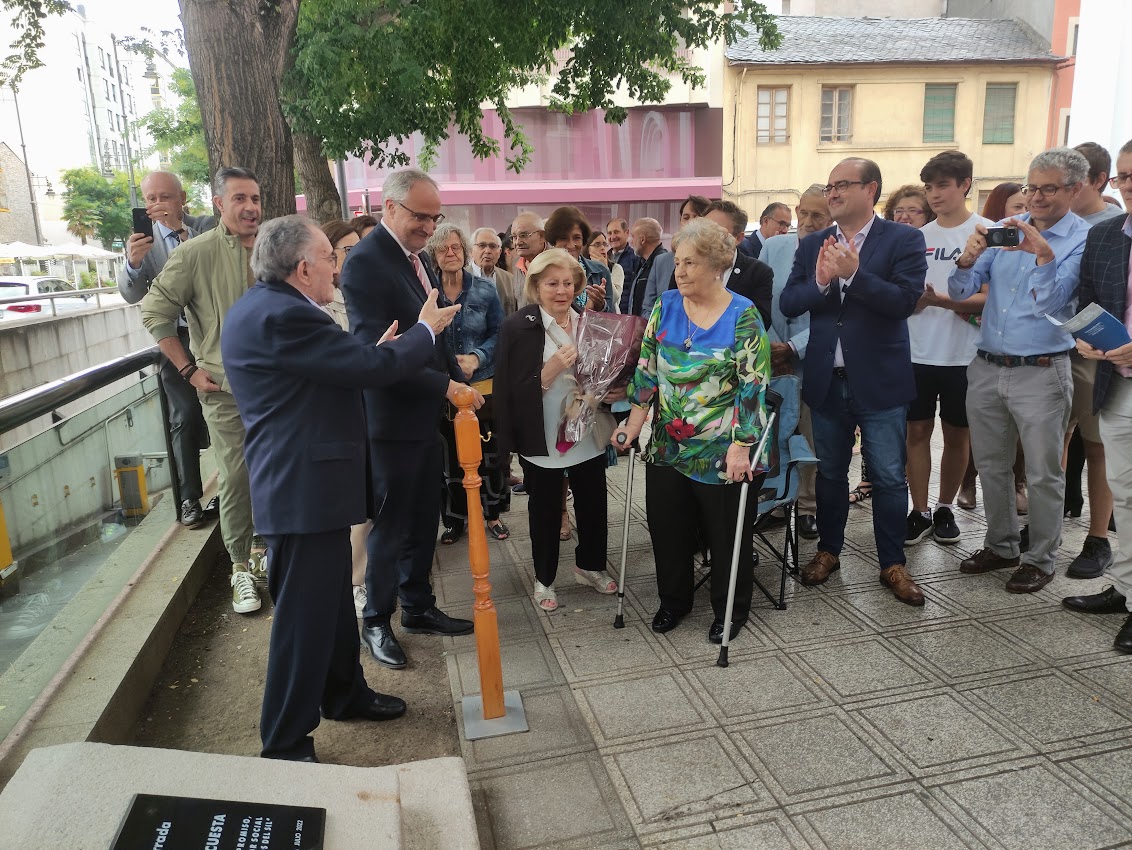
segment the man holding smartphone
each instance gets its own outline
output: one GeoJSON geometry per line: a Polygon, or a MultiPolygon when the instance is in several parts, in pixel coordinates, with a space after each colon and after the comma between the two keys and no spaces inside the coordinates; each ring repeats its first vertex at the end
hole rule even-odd
{"type": "Polygon", "coordinates": [[[1045,319],[1075,304],[1081,259],[1089,224],[1070,210],[1090,169],[1085,157],[1070,148],[1054,148],[1039,154],[1031,163],[1026,184],[1022,189],[1029,201],[1029,212],[1003,223],[1017,228],[1022,238],[1019,247],[988,247],[987,226],[977,224],[947,281],[949,298],[965,302],[989,283],[975,359],[968,365],[966,405],[972,453],[982,481],[987,527],[983,547],[960,564],[960,572],[976,574],[1004,568],[1017,568],[1005,586],[1009,593],[1033,593],[1052,581],[1061,536],[1065,478],[1061,463],[1063,441],[1070,414],[1073,381],[1068,353],[1075,345],[1071,336],[1045,319]],[[1030,547],[1021,557],[1012,467],[1019,438],[1024,452],[1029,499],[1030,547]]]}
{"type": "MultiPolygon", "coordinates": [[[[126,247],[127,262],[118,275],[119,291],[129,304],[141,301],[173,251],[183,242],[214,226],[216,220],[212,216],[189,219],[183,215],[187,196],[178,177],[170,172],[154,171],[141,181],[142,196],[146,205],[144,210],[135,208],[134,233],[129,237],[126,247]],[[143,232],[144,222],[150,222],[149,234],[143,232]]],[[[161,385],[168,401],[170,440],[180,482],[180,522],[191,529],[203,525],[206,512],[200,502],[203,492],[199,453],[209,445],[208,432],[196,391],[180,376],[167,358],[162,358],[160,369],[161,385]]],[[[177,322],[178,336],[187,353],[191,351],[187,322],[182,313],[177,322]]]]}

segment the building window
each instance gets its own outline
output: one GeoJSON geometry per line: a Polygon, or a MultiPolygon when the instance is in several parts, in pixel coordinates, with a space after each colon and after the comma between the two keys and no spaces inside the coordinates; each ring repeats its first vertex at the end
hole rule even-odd
{"type": "Polygon", "coordinates": [[[788,112],[789,88],[769,88],[759,87],[757,109],[757,144],[782,144],[788,142],[788,112]]]}
{"type": "Polygon", "coordinates": [[[1068,24],[1068,35],[1067,39],[1066,52],[1068,56],[1076,56],[1078,52],[1079,35],[1080,25],[1080,18],[1074,17],[1069,19],[1068,24]]]}
{"type": "Polygon", "coordinates": [[[81,82],[83,81],[83,72],[81,66],[76,68],[78,80],[81,82]]]}
{"type": "Polygon", "coordinates": [[[821,95],[820,142],[830,142],[851,141],[851,131],[852,87],[823,87],[821,95]]]}
{"type": "Polygon", "coordinates": [[[113,130],[115,126],[114,114],[111,109],[107,109],[107,113],[109,125],[109,129],[113,130]]]}
{"type": "Polygon", "coordinates": [[[104,70],[106,67],[106,56],[104,52],[101,47],[98,48],[100,63],[101,66],[104,70]]]}
{"type": "Polygon", "coordinates": [[[929,143],[954,142],[955,109],[957,84],[926,84],[925,89],[923,125],[923,142],[929,143]]]}
{"type": "Polygon", "coordinates": [[[1015,107],[1017,91],[1017,83],[987,83],[986,90],[983,124],[983,144],[1014,144],[1015,107]]]}
{"type": "Polygon", "coordinates": [[[105,96],[108,100],[110,97],[109,82],[104,78],[103,83],[104,81],[104,90],[105,96]]]}

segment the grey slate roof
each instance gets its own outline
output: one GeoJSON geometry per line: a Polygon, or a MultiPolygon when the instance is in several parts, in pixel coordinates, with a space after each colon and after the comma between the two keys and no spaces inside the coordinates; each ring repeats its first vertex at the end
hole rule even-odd
{"type": "Polygon", "coordinates": [[[759,47],[757,36],[743,36],[727,49],[726,54],[730,64],[756,64],[760,65],[845,63],[1036,62],[1053,62],[1059,59],[1016,21],[954,18],[903,19],[782,16],[776,19],[783,43],[777,50],[764,52],[759,47]]]}

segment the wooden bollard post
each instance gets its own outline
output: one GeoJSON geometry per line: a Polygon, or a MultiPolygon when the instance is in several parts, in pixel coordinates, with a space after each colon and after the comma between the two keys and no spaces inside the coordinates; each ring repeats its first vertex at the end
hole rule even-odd
{"type": "MultiPolygon", "coordinates": [[[[458,410],[454,423],[458,459],[464,473],[463,484],[466,491],[469,554],[475,600],[473,614],[480,679],[483,721],[499,720],[507,714],[503,690],[501,658],[496,609],[490,595],[491,588],[489,577],[490,563],[480,499],[481,478],[478,472],[483,456],[478,419],[473,409],[474,395],[470,387],[461,387],[454,396],[458,410]]],[[[501,734],[511,731],[525,731],[525,719],[522,729],[502,729],[487,734],[501,734]]],[[[467,707],[465,713],[466,732],[469,724],[467,707]]],[[[469,738],[487,736],[468,734],[469,738]]]]}

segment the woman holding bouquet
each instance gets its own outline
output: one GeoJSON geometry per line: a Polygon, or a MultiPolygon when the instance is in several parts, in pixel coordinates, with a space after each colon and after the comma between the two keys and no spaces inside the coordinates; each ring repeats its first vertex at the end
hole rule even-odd
{"type": "Polygon", "coordinates": [[[573,494],[579,542],[575,550],[574,580],[605,594],[617,592],[617,585],[606,572],[607,528],[605,467],[605,449],[591,430],[563,453],[556,447],[564,400],[574,387],[573,368],[578,355],[575,345],[579,316],[570,306],[586,284],[581,265],[563,249],[550,249],[538,255],[528,266],[525,293],[529,304],[503,321],[496,349],[494,392],[495,423],[502,450],[519,454],[529,501],[528,516],[536,580],[533,603],[543,611],[555,611],[558,605],[554,588],[559,556],[559,526],[563,478],[568,473],[573,494]]]}
{"type": "MultiPolygon", "coordinates": [[[[646,509],[656,565],[660,606],[651,623],[655,632],[671,631],[693,607],[693,556],[703,535],[711,552],[711,604],[715,616],[707,637],[716,644],[721,642],[740,491],[735,483],[752,479],[750,450],[760,439],[766,422],[765,387],[771,372],[768,340],[757,309],[749,300],[725,288],[722,276],[734,258],[735,240],[722,227],[705,218],[689,222],[674,238],[676,289],[664,292],[657,301],[647,326],[637,371],[629,385],[630,417],[612,436],[613,445],[623,432],[628,443],[639,436],[649,411],[653,411],[652,436],[644,455],[646,463],[646,509]]],[[[734,639],[749,615],[753,585],[752,535],[743,533],[730,639],[734,639]]],[[[754,509],[753,499],[748,506],[748,518],[754,509]]]]}

